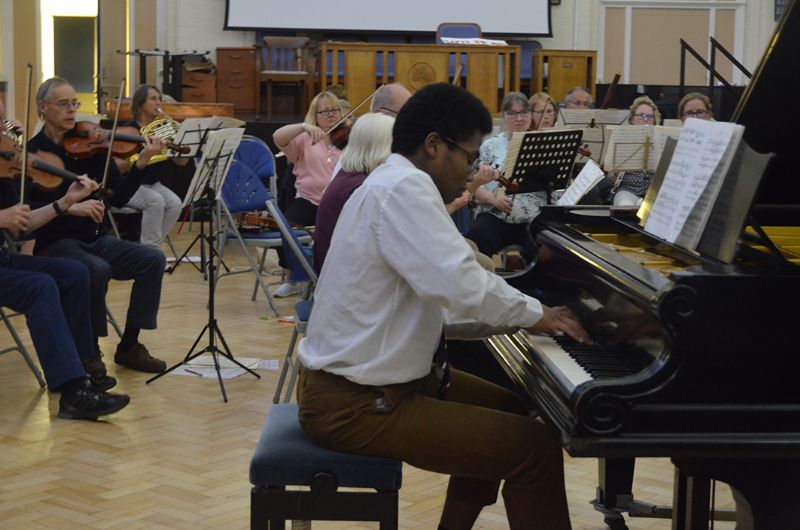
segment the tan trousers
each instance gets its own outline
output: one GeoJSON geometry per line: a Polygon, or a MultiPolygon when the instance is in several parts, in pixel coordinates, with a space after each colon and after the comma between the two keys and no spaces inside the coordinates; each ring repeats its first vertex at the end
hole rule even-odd
{"type": "Polygon", "coordinates": [[[510,391],[470,375],[453,370],[447,401],[437,399],[438,379],[432,375],[424,379],[403,384],[378,387],[363,386],[327,372],[301,369],[297,391],[300,423],[309,437],[319,445],[342,452],[399,459],[415,467],[451,476],[448,488],[446,506],[486,506],[496,502],[500,481],[504,479],[503,496],[511,529],[567,530],[571,528],[564,486],[562,450],[554,431],[543,423],[529,417],[521,401],[510,391]]]}

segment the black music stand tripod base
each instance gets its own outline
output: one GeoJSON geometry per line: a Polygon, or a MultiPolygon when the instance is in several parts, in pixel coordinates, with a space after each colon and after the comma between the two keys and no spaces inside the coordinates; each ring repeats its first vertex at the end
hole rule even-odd
{"type": "Polygon", "coordinates": [[[207,323],[196,339],[186,356],[183,360],[151,378],[146,381],[146,385],[150,383],[205,353],[210,353],[213,360],[224,402],[228,402],[227,396],[220,370],[220,366],[218,356],[223,356],[258,379],[260,379],[260,375],[236,360],[233,356],[224,338],[215,318],[207,323]],[[193,353],[206,331],[209,331],[209,345],[197,352],[193,353]],[[221,351],[216,345],[217,336],[225,351],[221,351]]]}

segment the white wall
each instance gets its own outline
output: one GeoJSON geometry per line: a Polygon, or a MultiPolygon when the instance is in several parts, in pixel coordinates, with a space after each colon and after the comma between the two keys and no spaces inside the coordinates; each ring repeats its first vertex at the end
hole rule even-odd
{"type": "Polygon", "coordinates": [[[216,61],[215,51],[216,47],[229,47],[250,46],[255,43],[255,33],[242,31],[224,31],[225,0],[158,0],[159,23],[158,34],[158,47],[172,51],[191,50],[210,50],[212,59],[216,61]]]}

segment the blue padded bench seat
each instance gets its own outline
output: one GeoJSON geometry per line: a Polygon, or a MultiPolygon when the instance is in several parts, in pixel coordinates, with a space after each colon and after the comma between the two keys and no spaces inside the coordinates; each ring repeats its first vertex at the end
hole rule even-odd
{"type": "Polygon", "coordinates": [[[251,492],[251,528],[283,529],[286,520],[379,521],[381,530],[393,530],[397,529],[398,493],[402,479],[402,462],[393,459],[352,455],[329,450],[315,445],[305,435],[298,421],[298,408],[295,403],[272,405],[250,464],[249,477],[254,487],[251,492]],[[338,491],[339,487],[374,489],[375,492],[338,491]],[[285,486],[310,486],[310,491],[286,491],[285,486]]]}

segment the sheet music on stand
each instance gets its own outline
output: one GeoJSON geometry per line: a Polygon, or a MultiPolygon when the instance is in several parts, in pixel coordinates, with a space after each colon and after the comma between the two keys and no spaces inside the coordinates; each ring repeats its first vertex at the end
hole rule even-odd
{"type": "Polygon", "coordinates": [[[606,171],[644,171],[655,172],[657,167],[667,138],[678,138],[681,132],[681,128],[647,125],[607,126],[608,136],[603,157],[603,166],[606,171]]]}
{"type": "Polygon", "coordinates": [[[580,164],[585,163],[590,159],[598,164],[602,164],[604,150],[609,134],[606,126],[613,125],[619,125],[626,122],[629,110],[623,109],[569,109],[563,108],[558,110],[558,116],[556,124],[556,128],[583,129],[582,150],[589,151],[589,157],[579,152],[576,157],[575,163],[580,164]]]}
{"type": "Polygon", "coordinates": [[[503,173],[507,179],[518,183],[519,189],[517,193],[544,191],[550,192],[555,189],[564,188],[571,174],[575,159],[583,134],[581,130],[552,129],[543,131],[515,132],[509,142],[503,173]]]}
{"type": "Polygon", "coordinates": [[[208,132],[203,153],[182,204],[183,208],[202,198],[207,186],[211,187],[216,193],[215,199],[219,200],[224,179],[227,174],[227,170],[233,159],[234,154],[242,138],[244,132],[244,128],[228,128],[208,132]]]}
{"type": "Polygon", "coordinates": [[[237,128],[245,126],[245,122],[231,117],[212,116],[204,118],[188,118],[181,122],[180,127],[172,142],[177,145],[185,146],[190,148],[189,153],[181,154],[170,151],[169,157],[195,157],[206,138],[207,133],[211,131],[227,128],[237,128]]]}

